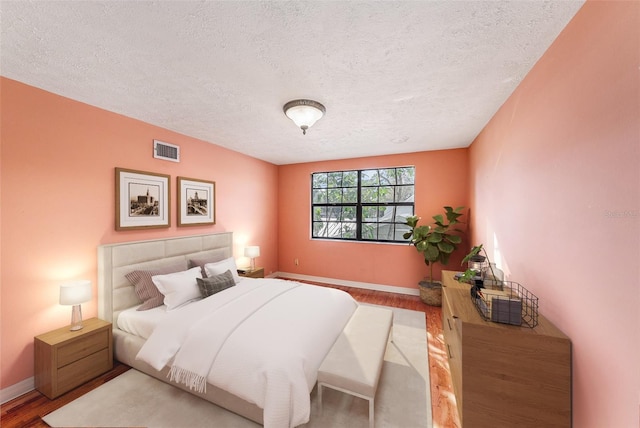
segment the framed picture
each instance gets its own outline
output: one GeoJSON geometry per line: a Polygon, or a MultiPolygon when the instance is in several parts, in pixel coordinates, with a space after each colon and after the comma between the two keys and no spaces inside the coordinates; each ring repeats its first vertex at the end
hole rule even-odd
{"type": "Polygon", "coordinates": [[[116,168],[116,230],[126,230],[150,228],[163,228],[170,227],[170,176],[166,175],[120,168],[116,168]]]}
{"type": "Polygon", "coordinates": [[[178,226],[209,225],[215,224],[215,182],[182,177],[177,177],[178,207],[178,226]]]}

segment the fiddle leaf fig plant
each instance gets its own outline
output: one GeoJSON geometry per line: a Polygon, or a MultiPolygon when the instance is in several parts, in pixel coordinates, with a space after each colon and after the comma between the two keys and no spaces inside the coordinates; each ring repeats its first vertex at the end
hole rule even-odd
{"type": "Polygon", "coordinates": [[[462,241],[462,237],[456,233],[461,233],[463,232],[459,229],[452,226],[461,223],[458,219],[462,214],[463,206],[455,208],[444,206],[445,213],[432,216],[434,223],[430,225],[418,225],[420,218],[416,216],[408,217],[405,224],[410,227],[410,231],[403,235],[403,239],[411,239],[410,244],[414,246],[419,253],[424,257],[425,264],[429,267],[429,272],[428,281],[433,283],[433,263],[447,264],[451,255],[462,241]]]}

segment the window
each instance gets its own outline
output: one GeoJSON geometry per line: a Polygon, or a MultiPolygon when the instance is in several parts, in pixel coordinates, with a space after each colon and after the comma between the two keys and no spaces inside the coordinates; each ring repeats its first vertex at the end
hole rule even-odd
{"type": "Polygon", "coordinates": [[[312,238],[384,242],[407,242],[401,236],[410,229],[405,224],[407,217],[414,215],[414,187],[415,167],[398,167],[347,171],[322,172],[312,173],[312,238]]]}

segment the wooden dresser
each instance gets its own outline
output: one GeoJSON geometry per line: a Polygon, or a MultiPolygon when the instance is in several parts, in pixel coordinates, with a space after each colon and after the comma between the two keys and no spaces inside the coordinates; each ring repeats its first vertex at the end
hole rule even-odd
{"type": "Polygon", "coordinates": [[[48,398],[52,399],[113,368],[112,324],[94,317],[83,321],[84,328],[77,331],[70,331],[70,325],[35,337],[35,387],[48,398]]]}
{"type": "Polygon", "coordinates": [[[464,427],[479,428],[572,427],[571,374],[571,343],[568,337],[540,314],[536,328],[503,324],[486,321],[481,317],[470,297],[470,285],[461,283],[454,279],[455,272],[443,271],[443,330],[459,415],[464,427]]]}

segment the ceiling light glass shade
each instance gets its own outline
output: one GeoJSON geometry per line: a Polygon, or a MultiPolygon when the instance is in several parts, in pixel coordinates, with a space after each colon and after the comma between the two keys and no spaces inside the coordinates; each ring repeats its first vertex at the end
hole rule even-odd
{"type": "Polygon", "coordinates": [[[297,126],[301,128],[304,134],[306,134],[306,130],[314,124],[323,116],[326,111],[325,107],[321,104],[312,100],[300,99],[291,101],[285,104],[283,108],[284,112],[297,126]]]}

